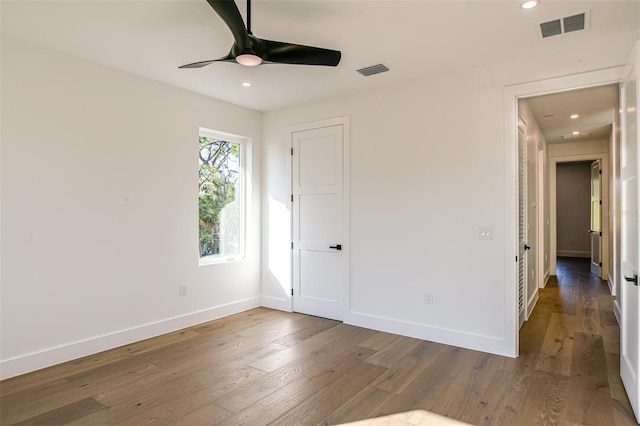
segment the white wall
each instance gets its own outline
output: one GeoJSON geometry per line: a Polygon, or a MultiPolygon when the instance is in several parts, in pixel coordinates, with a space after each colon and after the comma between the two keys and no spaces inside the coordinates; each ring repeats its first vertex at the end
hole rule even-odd
{"type": "Polygon", "coordinates": [[[572,257],[591,257],[591,237],[588,231],[591,224],[590,204],[591,194],[591,162],[573,162],[571,163],[561,163],[556,166],[557,231],[557,255],[572,257]]]}
{"type": "Polygon", "coordinates": [[[404,83],[394,87],[266,113],[263,124],[264,131],[263,304],[287,308],[291,274],[276,271],[290,271],[290,165],[286,127],[294,124],[347,115],[351,121],[351,248],[350,311],[347,319],[351,323],[495,353],[513,354],[516,336],[511,333],[513,325],[506,322],[515,308],[515,283],[505,279],[506,263],[515,259],[515,253],[505,253],[506,236],[514,236],[514,230],[506,228],[505,203],[507,161],[504,142],[504,88],[509,85],[623,64],[635,36],[603,38],[602,43],[573,45],[569,48],[527,53],[508,61],[404,83]],[[478,226],[494,226],[496,236],[490,241],[478,240],[478,226]],[[423,291],[433,291],[434,305],[422,304],[423,291]]]}
{"type": "Polygon", "coordinates": [[[2,301],[2,377],[7,377],[260,305],[260,211],[261,113],[252,111],[6,38],[2,39],[2,301]],[[250,172],[254,189],[251,205],[247,259],[237,263],[198,267],[197,146],[199,126],[252,138],[253,163],[250,172]],[[180,298],[177,284],[189,283],[189,295],[180,298]]]}

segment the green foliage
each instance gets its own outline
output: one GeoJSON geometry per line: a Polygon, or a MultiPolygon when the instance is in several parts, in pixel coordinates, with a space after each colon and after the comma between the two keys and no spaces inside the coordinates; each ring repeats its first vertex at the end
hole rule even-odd
{"type": "Polygon", "coordinates": [[[225,206],[235,200],[236,192],[236,186],[239,176],[239,144],[206,137],[199,137],[199,243],[201,256],[220,254],[220,213],[225,206]]]}

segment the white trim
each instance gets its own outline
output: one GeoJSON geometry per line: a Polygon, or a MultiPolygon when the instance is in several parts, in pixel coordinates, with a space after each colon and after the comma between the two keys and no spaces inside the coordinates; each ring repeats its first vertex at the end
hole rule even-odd
{"type": "Polygon", "coordinates": [[[529,318],[535,307],[539,298],[539,290],[537,287],[533,296],[527,303],[527,319],[529,318]]]}
{"type": "MultiPolygon", "coordinates": [[[[293,133],[341,125],[343,130],[343,216],[342,220],[343,230],[343,247],[342,254],[345,274],[344,281],[346,284],[343,290],[342,301],[342,318],[344,319],[348,317],[350,309],[350,240],[350,131],[350,116],[337,117],[292,125],[288,126],[286,131],[290,149],[293,149],[293,133]]],[[[293,253],[292,251],[291,264],[290,288],[286,290],[291,294],[291,290],[294,281],[293,276],[293,253]]],[[[288,309],[283,309],[292,313],[293,310],[293,297],[289,297],[288,302],[288,309]]],[[[293,167],[291,166],[289,172],[289,181],[293,186],[293,167]]],[[[291,226],[293,227],[293,222],[294,218],[292,213],[291,218],[291,226]]],[[[290,234],[293,235],[293,228],[290,234]]]]}
{"type": "Polygon", "coordinates": [[[548,268],[544,273],[543,288],[546,287],[547,284],[550,278],[550,273],[548,268]]]}
{"type": "Polygon", "coordinates": [[[517,169],[517,129],[518,99],[539,95],[572,90],[580,88],[599,86],[607,84],[619,83],[622,78],[624,67],[620,66],[583,73],[505,87],[504,92],[504,102],[505,120],[504,124],[505,170],[505,250],[504,289],[505,299],[504,303],[505,339],[503,351],[505,355],[514,357],[518,356],[519,348],[519,336],[517,324],[517,265],[515,261],[518,246],[517,219],[517,189],[516,185],[517,169]]]}
{"type": "Polygon", "coordinates": [[[264,296],[264,294],[261,298],[261,306],[267,308],[288,312],[292,312],[292,303],[291,298],[281,298],[270,296],[264,296]]]}
{"type": "Polygon", "coordinates": [[[538,146],[537,157],[536,180],[537,184],[536,188],[537,196],[537,238],[536,242],[537,252],[536,260],[537,264],[536,274],[538,288],[543,288],[545,285],[544,279],[545,257],[545,250],[546,246],[545,241],[545,232],[546,228],[545,223],[545,178],[544,173],[546,161],[544,147],[538,146]]]}
{"type": "Polygon", "coordinates": [[[620,326],[621,323],[621,319],[620,321],[621,316],[621,312],[620,307],[619,300],[615,299],[613,303],[613,311],[617,321],[620,326]]]}
{"type": "Polygon", "coordinates": [[[347,322],[345,319],[345,324],[357,326],[379,331],[401,335],[429,341],[439,343],[505,356],[511,356],[509,347],[504,345],[505,338],[471,333],[458,330],[437,327],[385,317],[356,312],[351,312],[347,322]]]}
{"type": "Polygon", "coordinates": [[[614,288],[613,279],[611,275],[611,273],[610,272],[607,276],[607,282],[611,296],[616,296],[612,293],[614,292],[614,288]]]}
{"type": "Polygon", "coordinates": [[[253,297],[247,299],[194,312],[126,329],[39,351],[18,356],[0,361],[0,379],[5,379],[36,370],[125,345],[210,321],[259,307],[260,303],[260,297],[253,297]]]}

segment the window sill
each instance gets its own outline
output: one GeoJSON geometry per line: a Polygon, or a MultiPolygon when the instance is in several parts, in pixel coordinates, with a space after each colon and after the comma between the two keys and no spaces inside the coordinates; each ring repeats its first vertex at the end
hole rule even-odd
{"type": "Polygon", "coordinates": [[[199,266],[204,266],[220,264],[233,263],[240,262],[246,259],[242,256],[236,256],[227,257],[219,256],[209,256],[199,259],[199,266]]]}

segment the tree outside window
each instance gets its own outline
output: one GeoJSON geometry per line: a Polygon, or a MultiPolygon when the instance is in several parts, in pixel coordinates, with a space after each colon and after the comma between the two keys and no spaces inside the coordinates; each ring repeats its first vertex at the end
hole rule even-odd
{"type": "Polygon", "coordinates": [[[241,222],[240,195],[241,189],[240,144],[202,135],[199,138],[199,247],[200,257],[219,257],[225,259],[234,258],[240,254],[241,230],[240,226],[241,222]]]}

